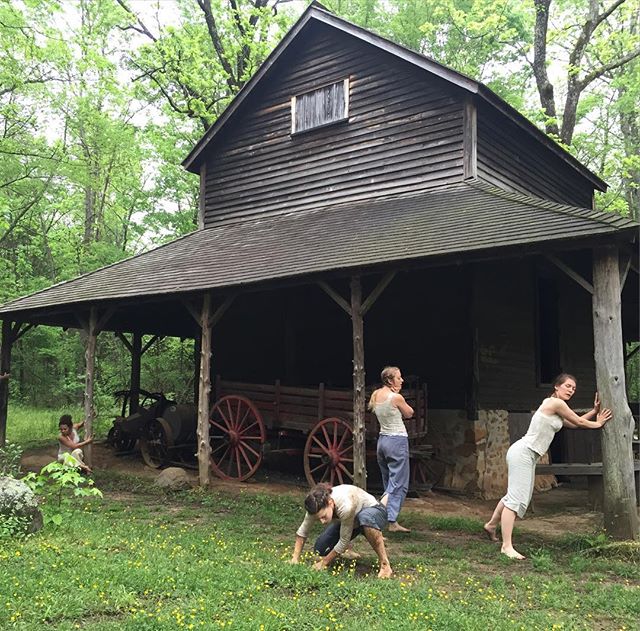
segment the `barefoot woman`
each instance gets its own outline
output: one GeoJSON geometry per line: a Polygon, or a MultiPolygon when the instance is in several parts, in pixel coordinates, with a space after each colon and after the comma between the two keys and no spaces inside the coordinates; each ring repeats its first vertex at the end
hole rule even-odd
{"type": "Polygon", "coordinates": [[[576,379],[571,375],[564,373],[555,378],[551,395],[545,399],[533,416],[527,432],[524,437],[514,443],[507,452],[508,478],[507,494],[499,501],[489,522],[485,524],[484,529],[493,541],[498,541],[496,534],[497,526],[501,524],[502,542],[501,552],[510,558],[523,560],[524,556],[515,550],[512,543],[512,534],[516,516],[523,517],[530,502],[534,490],[535,468],[538,460],[548,449],[556,433],[563,427],[586,429],[595,429],[600,428],[613,417],[609,409],[600,410],[600,402],[596,392],[593,409],[581,417],[570,409],[566,402],[574,395],[576,388],[576,379]]]}
{"type": "Polygon", "coordinates": [[[305,500],[306,515],[297,533],[291,563],[298,563],[303,547],[313,523],[318,520],[322,525],[329,524],[316,541],[314,548],[321,558],[314,563],[314,568],[319,570],[327,568],[339,555],[343,555],[352,539],[362,532],[376,553],[380,564],[379,578],[389,578],[392,574],[381,531],[387,523],[387,510],[374,497],[358,487],[351,485],[340,485],[332,488],[326,484],[319,484],[312,488],[305,500]],[[335,519],[339,521],[331,523],[335,519]]]}
{"type": "Polygon", "coordinates": [[[377,459],[383,481],[384,493],[381,502],[388,508],[389,532],[410,532],[396,521],[408,490],[410,475],[410,461],[408,435],[402,418],[411,418],[415,412],[400,393],[403,381],[399,367],[386,366],[381,372],[382,387],[374,391],[369,402],[369,408],[377,417],[380,427],[380,431],[377,444],[377,459]]]}

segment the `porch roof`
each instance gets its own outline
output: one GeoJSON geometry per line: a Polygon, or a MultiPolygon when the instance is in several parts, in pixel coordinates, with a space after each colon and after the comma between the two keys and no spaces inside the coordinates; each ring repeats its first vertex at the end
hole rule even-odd
{"type": "Polygon", "coordinates": [[[0,315],[22,313],[26,320],[35,309],[41,317],[50,309],[103,301],[133,300],[139,298],[235,287],[328,272],[485,251],[494,258],[507,253],[505,249],[556,243],[559,249],[568,241],[620,236],[628,241],[638,232],[638,224],[619,215],[572,207],[502,190],[480,182],[467,182],[416,195],[366,201],[243,221],[232,221],[194,232],[151,250],[0,306],[0,315]]]}

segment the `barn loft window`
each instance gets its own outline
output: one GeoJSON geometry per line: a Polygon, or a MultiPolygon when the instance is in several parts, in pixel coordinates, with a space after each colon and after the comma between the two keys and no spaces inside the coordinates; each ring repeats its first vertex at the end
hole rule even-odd
{"type": "Polygon", "coordinates": [[[560,351],[559,316],[559,307],[558,292],[555,279],[542,276],[537,278],[537,348],[538,378],[539,384],[551,384],[556,376],[561,372],[560,351]]]}
{"type": "Polygon", "coordinates": [[[292,134],[300,133],[349,119],[348,118],[349,96],[349,78],[303,94],[292,97],[291,101],[292,121],[292,134]]]}

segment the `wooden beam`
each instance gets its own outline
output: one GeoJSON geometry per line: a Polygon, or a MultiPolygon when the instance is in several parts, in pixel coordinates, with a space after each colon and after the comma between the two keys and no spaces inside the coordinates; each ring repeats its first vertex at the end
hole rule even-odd
{"type": "MultiPolygon", "coordinates": [[[[94,384],[95,362],[98,328],[98,319],[97,308],[91,307],[87,324],[86,335],[85,362],[86,366],[84,400],[84,434],[85,438],[93,435],[93,423],[95,418],[94,395],[94,384]]],[[[92,467],[92,446],[90,442],[84,448],[85,460],[88,465],[92,467]]]]}
{"type": "Polygon", "coordinates": [[[465,180],[477,178],[477,110],[472,96],[470,95],[465,99],[463,115],[463,176],[465,180]]]}
{"type": "Polygon", "coordinates": [[[361,280],[359,276],[353,276],[351,280],[351,300],[350,311],[352,315],[353,343],[353,429],[354,451],[354,484],[366,490],[366,455],[365,432],[365,381],[364,358],[364,343],[363,338],[364,332],[362,310],[362,295],[361,280]]]}
{"type": "Polygon", "coordinates": [[[36,324],[31,324],[21,323],[16,327],[14,328],[13,339],[13,343],[17,342],[25,333],[37,326],[36,324]]]}
{"type": "Polygon", "coordinates": [[[201,314],[193,304],[187,299],[183,299],[181,302],[187,309],[196,323],[201,324],[201,314]]]}
{"type": "Polygon", "coordinates": [[[122,332],[114,332],[115,336],[120,340],[130,353],[131,353],[133,349],[132,345],[122,332]]]}
{"type": "Polygon", "coordinates": [[[638,344],[635,348],[625,355],[625,363],[627,362],[640,351],[640,344],[638,344]]]}
{"type": "Polygon", "coordinates": [[[144,355],[151,347],[155,342],[164,339],[165,336],[161,335],[153,335],[150,340],[147,341],[141,349],[141,355],[144,355]]]}
{"type": "Polygon", "coordinates": [[[115,307],[108,307],[101,317],[100,315],[96,325],[96,334],[102,331],[110,319],[116,311],[115,307]]]}
{"type": "MultiPolygon", "coordinates": [[[[10,374],[11,370],[11,353],[13,342],[13,334],[11,321],[5,318],[2,322],[2,338],[0,348],[0,375],[10,374]]],[[[0,379],[0,448],[4,447],[6,443],[6,432],[8,411],[9,393],[9,378],[0,379]]]]}
{"type": "Polygon", "coordinates": [[[142,334],[139,332],[134,332],[132,337],[131,360],[130,387],[130,413],[136,413],[140,407],[140,390],[141,368],[142,346],[142,334]]]}
{"type": "Polygon", "coordinates": [[[552,254],[545,254],[546,258],[567,275],[590,293],[593,294],[594,290],[593,285],[586,280],[562,261],[552,254]]]}
{"type": "Polygon", "coordinates": [[[477,420],[479,404],[478,402],[479,392],[479,351],[477,310],[476,281],[475,269],[474,266],[469,266],[465,275],[467,298],[467,333],[468,355],[465,363],[467,372],[466,397],[467,419],[473,421],[477,420]]]}
{"type": "Polygon", "coordinates": [[[620,268],[620,287],[621,291],[623,290],[626,280],[629,271],[631,267],[631,256],[630,252],[620,251],[620,258],[619,262],[620,268]]]}
{"type": "Polygon", "coordinates": [[[224,314],[232,304],[236,298],[237,294],[232,294],[227,296],[223,302],[216,310],[212,317],[210,319],[210,326],[213,327],[218,323],[224,314]]]}
{"type": "Polygon", "coordinates": [[[210,372],[211,350],[211,296],[207,293],[203,295],[202,310],[200,318],[201,330],[201,354],[199,382],[197,431],[198,446],[197,451],[199,474],[199,483],[201,487],[209,486],[210,464],[209,419],[209,404],[211,387],[210,372]]]}
{"type": "Polygon", "coordinates": [[[632,445],[634,421],[626,399],[624,355],[621,316],[620,274],[618,250],[614,245],[594,249],[593,262],[594,293],[593,298],[594,351],[596,368],[597,387],[603,407],[612,410],[613,419],[605,425],[602,431],[603,486],[604,492],[604,526],[608,534],[616,539],[633,540],[640,536],[638,514],[636,506],[632,445]]]}
{"type": "Polygon", "coordinates": [[[393,271],[386,274],[379,282],[362,304],[361,311],[361,315],[364,316],[374,304],[382,293],[391,282],[397,273],[393,271]]]}
{"type": "Polygon", "coordinates": [[[352,308],[347,301],[328,285],[325,281],[320,280],[316,283],[351,317],[352,315],[352,308]]]}

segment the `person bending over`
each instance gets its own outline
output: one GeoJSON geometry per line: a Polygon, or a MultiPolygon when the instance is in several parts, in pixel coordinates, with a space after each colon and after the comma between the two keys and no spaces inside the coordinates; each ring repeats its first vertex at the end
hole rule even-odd
{"type": "Polygon", "coordinates": [[[599,394],[595,394],[594,409],[579,417],[567,404],[576,391],[576,378],[569,374],[563,373],[554,380],[553,389],[548,398],[545,398],[533,416],[526,434],[509,448],[506,457],[508,468],[508,486],[506,495],[499,501],[489,522],[484,525],[484,529],[492,541],[498,541],[496,532],[499,523],[501,527],[502,543],[501,552],[511,559],[525,559],[513,546],[512,534],[516,516],[523,517],[531,500],[534,487],[536,465],[540,457],[546,453],[556,433],[563,427],[586,429],[599,429],[613,417],[609,409],[600,409],[599,394]]]}
{"type": "Polygon", "coordinates": [[[59,439],[58,461],[67,463],[80,469],[87,474],[92,472],[89,466],[85,464],[82,447],[93,442],[93,438],[89,437],[83,441],[80,440],[77,430],[84,426],[84,422],[73,424],[71,415],[64,415],[60,417],[59,426],[60,434],[59,439]]]}
{"type": "Polygon", "coordinates": [[[381,504],[371,495],[358,487],[351,485],[339,485],[333,488],[326,484],[318,484],[311,489],[304,501],[306,515],[297,532],[291,563],[295,564],[299,562],[301,553],[312,526],[316,520],[327,527],[315,542],[314,551],[322,557],[314,563],[314,569],[326,569],[335,559],[346,551],[351,540],[362,533],[377,554],[380,565],[378,578],[388,578],[393,574],[387,555],[381,530],[387,525],[387,511],[385,506],[381,504]]]}

